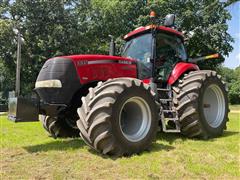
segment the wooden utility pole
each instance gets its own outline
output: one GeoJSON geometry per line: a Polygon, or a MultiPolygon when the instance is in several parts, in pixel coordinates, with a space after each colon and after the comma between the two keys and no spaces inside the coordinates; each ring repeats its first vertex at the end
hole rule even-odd
{"type": "Polygon", "coordinates": [[[16,85],[15,94],[17,98],[20,94],[20,77],[21,61],[21,42],[22,44],[21,39],[21,35],[19,30],[18,29],[17,38],[17,58],[16,73],[16,85]]]}

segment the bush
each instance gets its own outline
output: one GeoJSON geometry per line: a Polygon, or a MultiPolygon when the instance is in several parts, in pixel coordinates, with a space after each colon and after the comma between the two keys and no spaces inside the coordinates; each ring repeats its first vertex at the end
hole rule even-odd
{"type": "Polygon", "coordinates": [[[229,88],[229,94],[228,92],[229,102],[232,104],[240,104],[240,66],[236,67],[238,68],[232,69],[225,67],[219,67],[218,73],[223,76],[223,80],[228,84],[229,88]]]}
{"type": "Polygon", "coordinates": [[[238,81],[233,82],[230,87],[229,90],[229,99],[231,104],[240,104],[240,80],[236,80],[238,81]]]}

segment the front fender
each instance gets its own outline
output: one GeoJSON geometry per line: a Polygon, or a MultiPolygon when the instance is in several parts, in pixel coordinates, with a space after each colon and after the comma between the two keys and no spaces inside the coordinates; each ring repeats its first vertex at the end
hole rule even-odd
{"type": "Polygon", "coordinates": [[[181,75],[182,75],[186,72],[190,71],[194,71],[199,70],[199,68],[196,64],[183,62],[180,62],[176,64],[171,74],[168,79],[168,84],[171,85],[175,83],[175,81],[179,79],[181,75]]]}

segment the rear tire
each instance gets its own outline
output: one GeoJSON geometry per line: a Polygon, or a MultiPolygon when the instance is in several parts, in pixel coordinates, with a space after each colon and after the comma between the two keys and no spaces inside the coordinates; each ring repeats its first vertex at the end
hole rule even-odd
{"type": "Polygon", "coordinates": [[[44,128],[53,138],[60,138],[75,137],[79,137],[79,130],[71,127],[66,123],[65,119],[58,119],[55,117],[51,117],[43,115],[41,115],[40,120],[41,121],[44,128]]]}
{"type": "Polygon", "coordinates": [[[199,137],[204,139],[216,137],[221,135],[226,127],[226,123],[228,119],[228,114],[229,110],[228,105],[227,92],[225,83],[221,80],[221,76],[217,75],[217,73],[213,71],[207,70],[203,70],[199,71],[193,71],[186,75],[183,79],[179,80],[173,88],[174,101],[175,105],[180,121],[181,133],[188,137],[199,137]]]}
{"type": "Polygon", "coordinates": [[[145,85],[139,80],[131,78],[116,78],[118,79],[109,80],[104,83],[100,82],[97,87],[89,89],[89,94],[85,97],[82,98],[82,107],[78,109],[78,112],[80,119],[76,122],[80,130],[80,135],[87,144],[97,151],[104,154],[120,156],[125,155],[130,155],[134,153],[138,153],[149,148],[155,138],[157,130],[158,124],[157,106],[152,92],[149,86],[145,85]]]}

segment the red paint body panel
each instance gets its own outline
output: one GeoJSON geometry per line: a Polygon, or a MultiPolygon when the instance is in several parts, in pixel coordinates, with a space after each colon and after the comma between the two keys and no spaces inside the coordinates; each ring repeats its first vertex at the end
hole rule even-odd
{"type": "Polygon", "coordinates": [[[63,56],[64,58],[68,58],[72,60],[74,63],[77,70],[78,75],[80,79],[80,83],[82,84],[86,84],[95,81],[106,81],[107,79],[121,77],[128,77],[137,78],[137,72],[136,61],[132,59],[121,57],[116,56],[100,55],[74,55],[70,56],[63,56]],[[118,62],[120,61],[121,63],[118,62]]]}
{"type": "MultiPolygon", "coordinates": [[[[142,27],[138,28],[124,36],[124,39],[127,40],[132,37],[138,34],[140,34],[148,31],[151,30],[152,26],[145,26],[147,27],[142,27]]],[[[169,33],[174,34],[178,36],[183,39],[183,34],[180,32],[168,27],[163,26],[159,26],[158,25],[157,30],[169,33]]]]}
{"type": "Polygon", "coordinates": [[[137,78],[136,69],[136,65],[115,64],[95,64],[93,65],[86,65],[77,68],[80,79],[81,84],[85,84],[94,81],[104,81],[110,79],[110,78],[127,77],[137,78]],[[125,70],[126,66],[128,66],[127,70],[125,70]]]}
{"type": "Polygon", "coordinates": [[[195,64],[183,62],[179,62],[181,63],[177,63],[174,68],[171,74],[168,79],[168,84],[171,85],[177,80],[178,80],[181,75],[188,71],[194,71],[199,70],[199,67],[195,64]]]}
{"type": "Polygon", "coordinates": [[[142,82],[146,84],[150,84],[151,83],[151,79],[143,79],[142,82]]]}
{"type": "Polygon", "coordinates": [[[104,55],[92,54],[87,54],[83,55],[82,54],[78,55],[73,55],[67,56],[63,56],[61,57],[68,58],[69,58],[73,60],[73,61],[84,60],[104,60],[102,59],[107,60],[125,60],[129,61],[133,62],[131,61],[135,62],[135,60],[128,58],[121,57],[117,56],[104,55]]]}

